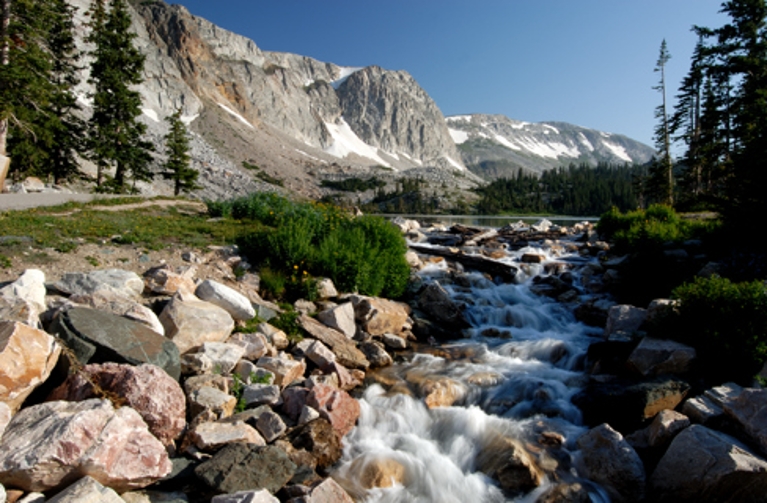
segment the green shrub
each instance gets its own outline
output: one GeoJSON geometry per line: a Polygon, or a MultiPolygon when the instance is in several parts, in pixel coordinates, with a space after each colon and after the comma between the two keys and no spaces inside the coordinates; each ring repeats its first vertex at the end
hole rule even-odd
{"type": "Polygon", "coordinates": [[[218,201],[206,200],[205,203],[207,207],[207,213],[209,217],[215,218],[232,217],[232,201],[218,201]]]}
{"type": "Polygon", "coordinates": [[[749,385],[767,359],[767,290],[761,281],[735,283],[720,277],[702,278],[698,277],[692,282],[684,284],[674,289],[672,296],[681,302],[675,313],[660,320],[654,331],[660,335],[674,339],[697,348],[700,367],[711,385],[733,380],[744,385],[749,385]]]}
{"type": "Polygon", "coordinates": [[[285,292],[286,288],[287,279],[283,273],[279,271],[275,271],[268,267],[265,267],[260,270],[260,289],[266,293],[274,299],[281,298],[285,292]]]}

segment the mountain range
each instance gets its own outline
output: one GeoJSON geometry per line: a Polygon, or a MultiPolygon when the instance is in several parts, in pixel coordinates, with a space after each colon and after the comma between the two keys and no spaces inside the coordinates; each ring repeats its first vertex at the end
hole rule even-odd
{"type": "MultiPolygon", "coordinates": [[[[445,118],[436,103],[408,72],[388,70],[375,66],[354,69],[295,54],[261,51],[254,41],[221,28],[178,5],[169,5],[160,0],[131,0],[135,44],[146,56],[143,84],[139,87],[143,100],[143,120],[149,127],[149,134],[159,146],[168,127],[163,119],[180,108],[192,137],[193,166],[201,172],[202,198],[226,198],[257,190],[284,190],[316,198],[326,193],[322,180],[376,176],[390,183],[402,177],[421,177],[432,186],[449,187],[457,191],[473,188],[485,180],[523,169],[536,172],[573,162],[647,162],[653,149],[627,138],[560,123],[525,124],[500,116],[477,115],[445,118]]],[[[86,53],[92,49],[85,40],[90,0],[67,0],[77,8],[76,29],[78,47],[86,53]]],[[[86,116],[90,105],[86,58],[77,92],[86,116]]],[[[159,180],[138,187],[147,194],[168,192],[170,186],[159,180]]]]}

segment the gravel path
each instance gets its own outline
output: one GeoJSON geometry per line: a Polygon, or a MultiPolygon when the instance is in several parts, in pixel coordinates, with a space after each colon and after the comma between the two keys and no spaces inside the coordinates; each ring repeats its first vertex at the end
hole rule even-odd
{"type": "Polygon", "coordinates": [[[42,193],[20,194],[10,194],[2,193],[0,196],[0,211],[19,210],[32,208],[42,206],[54,206],[66,203],[71,201],[82,202],[87,202],[99,197],[105,197],[92,194],[83,194],[73,193],[69,194],[61,193],[42,193]]]}

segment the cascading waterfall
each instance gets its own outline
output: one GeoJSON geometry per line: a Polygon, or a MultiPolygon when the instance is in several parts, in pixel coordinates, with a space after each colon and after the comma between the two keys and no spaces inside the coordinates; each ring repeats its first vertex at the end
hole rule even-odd
{"type": "MultiPolygon", "coordinates": [[[[383,370],[388,390],[378,384],[369,386],[360,400],[363,409],[356,428],[345,439],[344,457],[333,475],[358,500],[369,502],[473,502],[536,501],[557,482],[580,483],[593,502],[610,501],[597,485],[578,478],[575,460],[575,440],[586,429],[580,425],[581,413],[569,400],[586,379],[578,369],[594,334],[559,303],[531,292],[531,277],[545,272],[540,264],[524,264],[523,280],[518,284],[495,284],[478,273],[461,274],[460,281],[444,281],[449,276],[443,261],[442,266],[430,265],[419,273],[424,282],[439,280],[454,299],[467,304],[465,315],[472,326],[470,339],[461,339],[449,345],[427,348],[405,362],[383,370]],[[522,467],[500,468],[492,453],[504,452],[502,459],[519,450],[522,467]],[[446,396],[453,405],[429,408],[423,396],[436,390],[438,398],[446,396]],[[520,472],[522,482],[510,489],[509,476],[515,485],[520,472]]],[[[567,256],[554,256],[550,250],[533,249],[548,260],[568,260],[567,256]]],[[[524,250],[509,253],[505,260],[519,265],[524,250]]]]}

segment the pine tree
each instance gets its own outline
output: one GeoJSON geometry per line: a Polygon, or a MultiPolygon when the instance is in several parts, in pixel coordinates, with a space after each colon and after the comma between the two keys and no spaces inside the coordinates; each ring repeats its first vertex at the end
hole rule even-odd
{"type": "Polygon", "coordinates": [[[177,197],[181,192],[189,192],[200,188],[196,183],[199,173],[190,167],[189,140],[185,124],[181,121],[181,110],[179,109],[172,115],[165,118],[169,125],[169,130],[165,138],[165,145],[168,158],[164,165],[165,171],[162,173],[164,178],[174,180],[174,193],[177,197]]]}
{"type": "Polygon", "coordinates": [[[661,45],[659,57],[654,71],[661,73],[658,85],[652,88],[662,93],[662,103],[656,108],[655,116],[659,121],[655,129],[655,140],[658,156],[651,166],[649,183],[650,189],[656,200],[669,205],[674,205],[673,189],[674,191],[673,166],[670,150],[671,146],[670,135],[670,126],[667,109],[666,94],[665,66],[671,57],[664,38],[661,45]]]}
{"type": "Polygon", "coordinates": [[[130,87],[141,83],[145,57],[132,45],[136,35],[130,31],[131,20],[125,0],[112,0],[112,6],[107,13],[104,0],[95,0],[91,12],[91,34],[89,39],[96,47],[93,56],[90,81],[95,86],[93,114],[89,122],[91,153],[99,169],[98,184],[101,190],[123,192],[128,190],[127,182],[129,177],[133,180],[133,191],[137,181],[150,181],[153,174],[148,170],[151,159],[152,144],[142,139],[147,127],[137,120],[141,113],[141,97],[138,91],[130,87]],[[114,178],[104,184],[104,169],[110,166],[115,168],[114,178]]]}

